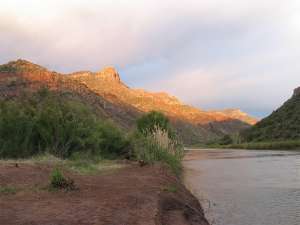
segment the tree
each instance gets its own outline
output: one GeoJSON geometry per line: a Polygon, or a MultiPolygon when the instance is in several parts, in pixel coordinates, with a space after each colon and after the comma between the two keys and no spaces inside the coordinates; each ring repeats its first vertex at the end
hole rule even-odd
{"type": "Polygon", "coordinates": [[[147,133],[152,133],[156,130],[155,129],[159,128],[167,132],[169,132],[168,133],[170,137],[174,136],[174,133],[170,125],[169,119],[162,113],[160,112],[154,111],[152,111],[144,115],[137,120],[137,127],[138,131],[145,135],[149,134],[147,133]]]}

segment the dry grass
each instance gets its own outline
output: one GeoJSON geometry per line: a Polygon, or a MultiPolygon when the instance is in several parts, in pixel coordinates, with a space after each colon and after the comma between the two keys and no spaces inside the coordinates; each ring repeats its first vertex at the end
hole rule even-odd
{"type": "Polygon", "coordinates": [[[183,152],[179,142],[176,140],[169,138],[168,132],[159,128],[160,127],[156,127],[150,136],[156,142],[158,146],[168,152],[168,154],[170,154],[176,157],[177,158],[182,158],[183,156],[183,152]]]}
{"type": "Polygon", "coordinates": [[[167,132],[159,128],[155,128],[151,134],[149,131],[147,136],[140,135],[139,137],[134,138],[133,142],[134,144],[134,151],[136,158],[150,164],[157,162],[162,162],[167,164],[172,170],[176,174],[180,174],[182,166],[181,165],[181,160],[183,156],[183,146],[176,140],[170,138],[167,132]]]}
{"type": "Polygon", "coordinates": [[[121,163],[115,160],[92,159],[87,157],[82,156],[78,156],[71,159],[63,159],[59,158],[47,153],[38,155],[28,159],[4,159],[0,160],[0,164],[28,164],[32,165],[41,164],[45,164],[50,165],[54,167],[58,167],[67,169],[80,174],[95,174],[107,171],[111,171],[125,167],[125,164],[121,164],[121,163]]]}

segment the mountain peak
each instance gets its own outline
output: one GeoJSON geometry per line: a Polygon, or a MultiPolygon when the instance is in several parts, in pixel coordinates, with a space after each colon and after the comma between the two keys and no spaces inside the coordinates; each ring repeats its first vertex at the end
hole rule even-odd
{"type": "Polygon", "coordinates": [[[33,71],[45,71],[47,70],[43,67],[26,60],[22,59],[18,59],[18,60],[8,62],[7,64],[0,65],[0,72],[8,72],[8,73],[12,72],[16,72],[33,71]]]}
{"type": "Polygon", "coordinates": [[[99,72],[96,74],[98,75],[103,79],[109,81],[113,81],[118,83],[122,82],[121,81],[119,74],[115,68],[113,67],[106,67],[99,72]]]}

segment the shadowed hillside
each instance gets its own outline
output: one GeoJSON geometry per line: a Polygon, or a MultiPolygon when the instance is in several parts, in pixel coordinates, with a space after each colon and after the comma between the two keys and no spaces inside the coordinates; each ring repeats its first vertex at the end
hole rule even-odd
{"type": "Polygon", "coordinates": [[[255,142],[276,141],[295,140],[300,138],[300,88],[296,88],[294,92],[293,96],[280,107],[276,110],[269,116],[259,122],[251,128],[243,132],[243,137],[249,142],[255,142]]]}
{"type": "Polygon", "coordinates": [[[91,105],[94,111],[106,118],[110,118],[122,128],[127,129],[134,126],[134,122],[141,114],[154,110],[161,111],[169,117],[178,134],[186,144],[192,144],[210,141],[221,137],[227,134],[231,134],[242,130],[257,122],[246,114],[238,110],[210,111],[205,111],[183,104],[176,98],[165,93],[152,93],[127,87],[121,80],[119,75],[115,69],[110,67],[95,73],[86,71],[69,74],[61,74],[56,72],[52,72],[40,66],[24,60],[18,60],[0,66],[0,94],[2,98],[8,98],[20,96],[25,91],[33,91],[37,90],[41,87],[46,86],[52,90],[60,92],[67,92],[72,94],[76,98],[91,105]]]}

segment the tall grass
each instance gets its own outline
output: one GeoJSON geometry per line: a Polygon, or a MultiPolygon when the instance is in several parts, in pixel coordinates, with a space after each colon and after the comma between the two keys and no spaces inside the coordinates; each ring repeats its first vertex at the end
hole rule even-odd
{"type": "Polygon", "coordinates": [[[137,133],[133,139],[134,149],[134,153],[135,157],[139,160],[143,160],[145,162],[149,164],[153,164],[155,162],[162,162],[167,164],[175,174],[179,174],[181,170],[181,160],[183,156],[183,147],[180,142],[175,139],[171,139],[168,134],[166,130],[161,129],[160,127],[157,127],[151,131],[153,132],[147,132],[147,136],[137,133]]]}

